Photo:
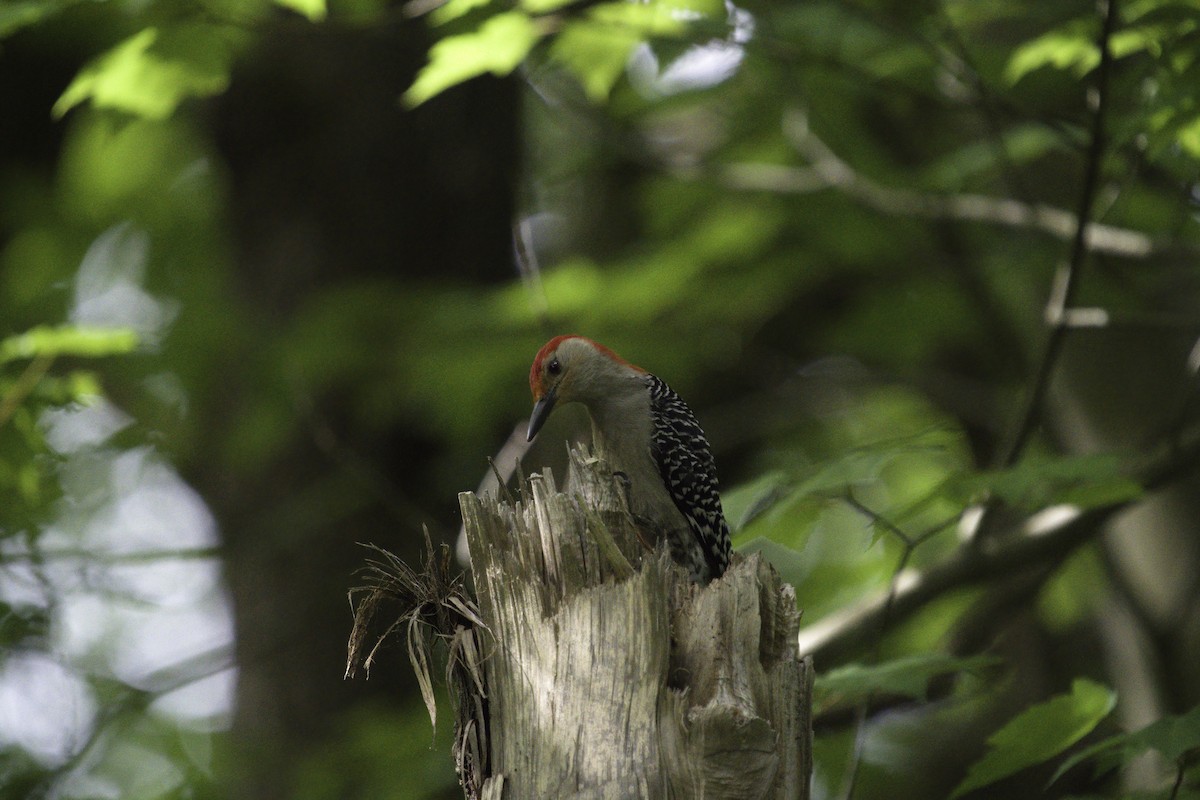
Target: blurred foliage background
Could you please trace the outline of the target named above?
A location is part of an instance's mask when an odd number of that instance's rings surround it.
[[[370,680],[343,681],[349,590],[372,542],[416,563],[426,525],[436,541],[454,542],[457,492],[472,489],[528,408],[527,363],[550,334],[583,332],[665,378],[690,401],[713,441],[739,549],[764,551],[796,587],[819,674],[814,797],[1198,797],[1192,758],[1200,745],[1200,505],[1196,497],[1200,239],[1200,7],[1192,0],[932,0],[564,2],[560,0],[6,0],[0,11],[0,789],[12,798],[448,798],[460,796],[448,751],[448,718],[432,732],[401,648],[385,651]],[[561,457],[555,443],[526,457],[525,466]]]

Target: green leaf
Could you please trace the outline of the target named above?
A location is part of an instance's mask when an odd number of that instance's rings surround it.
[[[663,2],[641,3],[631,3],[622,1],[596,5],[589,14],[597,22],[608,24],[614,28],[633,32],[640,38],[655,36],[677,36],[686,32],[687,24],[672,4]]]
[[[928,181],[937,186],[960,190],[971,178],[994,173],[997,168],[997,141],[971,139],[961,147],[934,162],[928,170]],[[1028,164],[1046,155],[1054,149],[1062,145],[1061,137],[1043,125],[1030,123],[1013,126],[999,134],[1006,160],[1015,164]]]
[[[589,19],[574,22],[566,26],[557,37],[551,50],[551,57],[564,65],[579,81],[589,99],[598,103],[606,100],[623,73],[633,50],[643,40],[635,30]]]
[[[507,75],[520,64],[541,36],[535,22],[518,10],[494,16],[473,32],[444,38],[431,48],[428,62],[404,96],[404,101],[410,108],[417,106],[448,88],[485,73],[501,76]]]
[[[770,471],[749,482],[722,493],[722,504],[726,518],[735,529],[739,531],[777,502],[787,496],[786,486],[787,480],[786,475],[779,471]]]
[[[1031,456],[1012,468],[981,473],[965,478],[958,483],[968,494],[986,490],[1021,508],[1036,509],[1059,503],[1068,503],[1084,508],[1093,508],[1134,499],[1143,493],[1142,487],[1125,474],[1122,460],[1114,454],[1091,454],[1089,455],[1059,457]]]
[[[125,328],[103,328],[68,326],[51,327],[39,326],[24,333],[0,340],[0,364],[20,359],[67,356],[88,357],[99,357],[128,353],[137,346],[137,336],[133,330]]]
[[[327,11],[326,0],[273,0],[277,5],[299,13],[313,22],[319,22],[325,19],[327,15]]]
[[[1099,52],[1089,26],[1085,24],[1075,24],[1063,29],[1049,32],[1019,47],[1013,54],[1004,72],[1004,80],[1011,85],[1017,83],[1026,75],[1045,66],[1052,66],[1060,71],[1069,69],[1079,76],[1085,74],[1099,64]]]
[[[66,376],[65,387],[67,396],[71,401],[80,402],[99,398],[102,393],[101,383],[95,372],[80,370],[72,372]]]
[[[990,750],[970,768],[966,777],[951,794],[953,798],[1006,777],[1026,768],[1043,762],[1057,755],[1094,729],[1097,724],[1109,714],[1116,702],[1116,694],[1109,688],[1086,679],[1076,679],[1070,693],[1057,696],[1041,704],[1028,708],[1005,725],[989,739]]]
[[[577,0],[520,0],[519,5],[525,11],[533,15],[546,14],[577,2]]]
[[[0,38],[6,37],[25,27],[32,25],[53,14],[58,12],[66,3],[47,0],[26,0],[22,2],[8,2],[0,6]]]
[[[186,98],[209,96],[222,92],[227,87],[233,54],[233,35],[229,29],[209,24],[185,24],[169,28],[146,28],[90,62],[76,77],[53,106],[53,116],[60,118],[73,107],[89,100],[97,107],[110,108],[153,119],[166,119]]]
[[[1135,0],[1127,4],[1122,4],[1121,13],[1122,20],[1127,23],[1135,23],[1147,18],[1159,17],[1165,15],[1174,16],[1178,15],[1190,21],[1195,21],[1195,12],[1200,11],[1200,0]]]
[[[1176,26],[1161,24],[1159,25],[1146,25],[1130,28],[1114,33],[1110,40],[1111,52],[1115,58],[1121,58],[1144,51],[1157,58],[1162,56],[1165,48],[1170,42],[1176,32]]]
[[[840,492],[852,487],[868,485],[879,481],[882,471],[893,459],[894,451],[889,448],[864,446],[850,451],[820,467],[815,473],[803,481],[802,488],[806,493]]]
[[[460,18],[477,9],[485,7],[490,4],[491,0],[449,0],[429,13],[429,22],[434,25],[442,25]]]
[[[877,483],[888,469],[910,457],[917,456],[937,457],[951,453],[956,445],[959,433],[943,426],[932,426],[926,429],[887,440],[869,443],[849,450],[839,457],[827,462],[801,484],[802,490],[809,493],[839,493],[851,488]]]
[[[1083,750],[1064,761],[1051,779],[1051,784],[1075,766],[1087,760],[1095,759],[1097,775],[1114,768],[1125,765],[1149,750],[1155,750],[1169,761],[1177,761],[1187,752],[1200,748],[1200,705],[1183,714],[1167,716],[1138,731],[1116,735]]]
[[[692,19],[701,16],[716,20],[724,20],[727,14],[726,5],[720,0],[669,0],[665,3],[660,0],[661,4],[668,8],[673,16],[682,19]]]
[[[37,464],[31,461],[18,466],[16,473],[16,488],[18,493],[28,506],[37,506],[44,494],[42,490],[42,473]]]
[[[1039,617],[1048,629],[1056,633],[1063,633],[1072,629],[1098,610],[1103,601],[1103,595],[1095,591],[1095,587],[1106,585],[1106,573],[1095,547],[1083,547],[1067,558],[1044,583],[1036,601]]]
[[[1200,159],[1200,116],[1196,116],[1189,121],[1178,128],[1176,132],[1176,140],[1180,147],[1194,157]]]
[[[688,26],[684,13],[694,16],[702,13],[693,9],[683,9],[677,4],[662,2],[639,3],[616,2],[602,4],[592,7],[586,18],[568,23],[556,38],[550,56],[566,67],[579,81],[589,99],[597,103],[605,101],[624,72],[631,54],[638,45],[653,37],[676,37],[685,34]],[[554,7],[560,0],[524,0],[524,6],[549,9]]]
[[[959,658],[940,653],[928,653],[902,658],[876,665],[850,664],[817,676],[814,687],[814,705],[819,709],[862,699],[872,694],[898,695],[916,699],[925,699],[930,679],[941,675],[954,672],[977,672],[1001,664],[999,659],[987,656]]]

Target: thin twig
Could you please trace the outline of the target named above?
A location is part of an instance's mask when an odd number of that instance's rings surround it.
[[[0,564],[20,562],[41,562],[53,560],[69,560],[76,559],[105,564],[133,564],[172,559],[201,559],[216,558],[223,552],[219,545],[187,548],[166,548],[130,551],[126,552],[99,551],[85,548],[69,548],[45,550],[39,548],[36,552],[29,550],[11,550],[0,554]]]
[[[846,771],[845,782],[844,800],[852,800],[861,768],[862,756],[865,748],[866,728],[866,722],[873,693],[869,693],[859,705],[856,710],[855,717],[855,731],[853,749]]]
[[[904,531],[881,514],[871,509],[858,501],[851,490],[847,489],[842,497],[843,501],[856,511],[870,519],[873,523],[881,526],[901,540],[906,549],[913,549],[915,540]]]
[[[119,738],[131,726],[140,725],[150,704],[162,696],[233,668],[236,662],[231,644],[222,644],[155,671],[142,678],[143,687],[137,688],[127,685],[113,688],[113,692],[99,708],[84,741],[78,743],[74,752],[66,761],[47,773],[40,782],[41,786],[27,792],[26,797],[42,797],[54,794],[50,789],[61,777],[73,774],[79,765],[93,763],[108,742]],[[65,665],[62,656],[53,656],[59,663]]]
[[[986,138],[993,151],[1000,176],[1008,184],[1009,190],[1025,202],[1033,195],[1025,184],[1006,146],[1002,133],[1002,127],[997,108],[997,97],[981,75],[944,1],[937,4],[937,13],[940,18],[945,36],[955,51],[952,55],[961,68],[953,72],[967,82],[976,95],[977,101],[973,107],[980,112],[988,134]]]
[[[942,562],[926,569],[886,596],[867,601],[827,626],[801,633],[803,651],[823,658],[824,664],[838,659],[830,653],[841,654],[874,640],[882,626],[889,629],[935,600],[956,589],[1013,576],[1038,565],[1062,558],[1083,544],[1094,539],[1112,517],[1138,501],[1131,499],[1065,515],[1051,526],[1038,526],[1035,533],[1028,519],[1012,524],[989,539],[994,545],[982,548],[961,548]],[[1149,493],[1195,473],[1200,467],[1200,435],[1193,435],[1185,446],[1164,448],[1130,475]]]
[[[1038,423],[1050,379],[1058,362],[1068,329],[1063,323],[1064,313],[1071,308],[1078,289],[1081,273],[1090,249],[1088,230],[1101,173],[1106,144],[1106,114],[1108,105],[1112,59],[1110,41],[1118,15],[1118,0],[1098,0],[1103,19],[1097,43],[1101,56],[1096,76],[1095,107],[1091,122],[1090,141],[1085,162],[1085,169],[1069,260],[1056,278],[1056,285],[1047,308],[1047,320],[1051,326],[1033,383],[1014,434],[1002,462],[1006,468],[1016,463]]]
[[[889,588],[879,620],[879,634],[875,637],[869,662],[878,664],[883,639],[887,629],[892,607],[899,590],[899,580],[916,548],[930,537],[932,530],[915,537],[910,535],[888,519],[861,503],[848,487],[842,499],[854,509],[901,540],[903,550],[889,581]],[[866,726],[869,710],[875,699],[875,691],[870,691],[863,698],[856,712],[854,746],[846,773],[844,800],[852,800],[857,783],[866,742]]]
[[[1183,781],[1185,773],[1185,761],[1182,757],[1177,760],[1176,767],[1176,776],[1168,800],[1176,800],[1180,791]]]

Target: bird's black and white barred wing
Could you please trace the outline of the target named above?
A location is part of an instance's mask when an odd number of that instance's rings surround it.
[[[669,494],[690,525],[711,578],[720,577],[728,567],[731,549],[729,531],[720,502],[715,464],[708,442],[691,409],[665,382],[653,375],[647,375],[653,421],[651,450]]]

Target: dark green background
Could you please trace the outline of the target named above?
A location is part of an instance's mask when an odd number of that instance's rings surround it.
[[[1110,68],[1097,69],[1103,8],[1082,2],[751,2],[732,20],[720,4],[689,3],[696,20],[678,25],[679,4],[651,3],[652,25],[621,4],[526,7],[540,38],[511,75],[468,81],[410,109],[401,99],[437,41],[472,36],[513,7],[496,0],[438,26],[386,2],[28,0],[0,5],[0,340],[46,325],[58,332],[0,358],[0,691],[30,696],[51,672],[75,690],[74,739],[51,753],[30,745],[19,701],[0,717],[0,791],[6,796],[327,798],[458,797],[444,713],[433,736],[401,646],[383,650],[369,681],[342,681],[351,589],[369,541],[415,562],[426,525],[436,542],[455,540],[458,492],[475,488],[493,455],[528,413],[527,364],[551,334],[586,333],[669,381],[693,406],[713,442],[736,546],[764,550],[795,585],[807,627],[892,587],[899,566],[924,570],[962,554],[963,509],[987,500],[999,543],[1029,514],[1066,503],[1085,508],[1128,501],[1130,509],[1068,553],[959,587],[818,660],[818,671],[921,655],[924,666],[832,678],[818,700],[816,797],[946,797],[987,749],[987,738],[1023,710],[1090,680],[1116,691],[1063,700],[1036,723],[1051,738],[1075,724],[1095,740],[1194,707],[1200,639],[1200,534],[1191,464],[1174,465],[1165,490],[1144,495],[1129,470],[1193,429],[1198,302],[1199,36],[1192,2],[1145,0],[1116,9]],[[1153,761],[1100,776],[1080,766],[1046,789],[1055,759],[980,790],[979,797],[1195,795],[1177,759],[1200,739],[1184,724]],[[1040,380],[1050,334],[1044,314],[1058,268],[1075,264],[1075,306],[1105,310],[1106,325],[1066,331]],[[717,42],[735,67],[724,81],[682,92],[653,76],[695,45]],[[101,403],[120,423],[71,448],[56,442],[53,423]],[[236,687],[230,704],[189,716],[158,700],[183,686],[216,698],[210,674]],[[1088,215],[1111,228],[1089,254],[1072,244],[1089,168],[1098,176]],[[140,344],[69,342],[75,324],[137,328]],[[1079,736],[1024,757],[994,750],[1012,770],[1047,759]],[[201,617],[227,632],[203,648],[188,643]],[[531,231],[523,275],[514,256],[513,223]],[[1026,398],[1046,389],[1011,460]],[[852,768],[859,710],[868,708],[857,769]],[[1104,96],[1103,138],[1094,145],[1095,100]]]

